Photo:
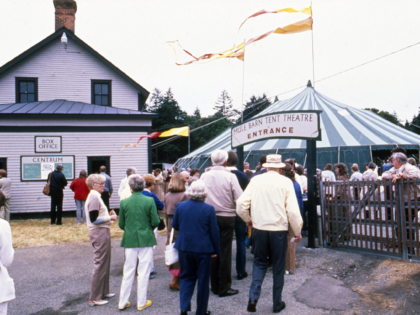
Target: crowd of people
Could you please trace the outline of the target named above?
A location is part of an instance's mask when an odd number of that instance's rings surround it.
[[[147,299],[148,281],[156,276],[153,258],[157,243],[158,227],[166,225],[167,238],[166,245],[174,241],[180,260],[168,266],[168,285],[170,290],[179,292],[181,315],[187,315],[191,310],[191,301],[197,281],[197,315],[209,314],[208,305],[210,292],[222,299],[239,293],[239,288],[232,288],[232,243],[236,238],[236,276],[239,281],[248,277],[246,262],[247,241],[251,240],[253,259],[252,276],[247,307],[247,312],[256,312],[263,282],[269,266],[273,267],[273,313],[279,313],[287,306],[282,298],[284,275],[294,272],[296,259],[296,242],[300,241],[305,216],[304,209],[308,183],[304,168],[291,159],[283,160],[280,154],[262,155],[254,173],[249,168],[249,164],[244,163],[244,173],[236,168],[238,157],[231,151],[217,150],[211,154],[212,167],[200,175],[199,169],[154,170],[152,174],[139,175],[134,167],[127,168],[125,178],[121,181],[118,193],[121,201],[118,214],[108,206],[113,192],[112,181],[103,165],[99,174],[88,175],[83,169],[78,178],[72,181],[70,188],[74,193],[78,225],[85,222],[89,228],[89,236],[93,251],[93,265],[90,287],[89,306],[100,306],[109,303],[108,299],[116,296],[109,284],[111,261],[111,224],[118,221],[118,226],[124,231],[120,246],[124,249],[125,260],[119,296],[118,309],[123,310],[131,306],[130,295],[135,276],[137,276],[137,309],[142,310],[151,306],[153,301]],[[13,262],[13,250],[7,214],[4,219],[0,221],[0,314],[6,314],[8,301],[14,299],[14,288],[6,268]],[[345,163],[327,164],[324,170],[318,172],[318,176],[324,181],[378,179],[378,167],[370,161],[362,175],[357,164],[352,164],[350,177]],[[417,165],[411,164],[404,153],[396,151],[389,160],[390,168],[385,163],[382,167],[382,177],[395,181],[401,178],[420,178],[420,171]],[[48,178],[51,190],[51,224],[62,224],[62,193],[67,181],[62,173],[63,165],[58,165]],[[0,206],[4,214],[10,198],[10,181],[4,181],[6,174],[0,169]],[[337,190],[337,195],[347,193]],[[165,217],[165,225],[160,217]],[[11,286],[3,286],[7,281]]]
[[[153,301],[147,299],[147,288],[150,280],[155,276],[153,255],[157,237],[157,228],[164,213],[166,218],[167,244],[174,242],[179,254],[179,261],[168,266],[168,272],[172,277],[168,282],[170,290],[179,291],[181,314],[187,314],[191,309],[191,299],[197,282],[197,315],[209,314],[208,305],[210,291],[221,298],[237,295],[240,291],[232,286],[232,244],[235,233],[236,239],[236,274],[238,281],[248,277],[246,266],[246,242],[248,231],[252,231],[252,247],[254,258],[252,277],[247,311],[255,312],[265,274],[269,266],[273,265],[273,311],[277,313],[286,308],[281,296],[285,271],[295,270],[295,243],[301,240],[303,198],[301,185],[292,165],[281,161],[281,155],[265,155],[261,160],[261,170],[250,178],[236,168],[237,158],[236,153],[217,150],[211,154],[212,168],[200,175],[197,169],[168,172],[156,170],[151,174],[139,175],[134,168],[127,168],[127,178],[122,180],[119,191],[121,200],[118,223],[119,227],[124,230],[121,246],[126,250],[118,307],[121,311],[131,306],[129,298],[134,278],[137,273],[137,309],[142,310],[151,306]],[[101,197],[106,183],[106,177],[99,175],[91,175],[85,180],[90,191],[85,203],[85,214],[90,233],[94,257],[89,304],[93,306],[108,304],[108,299],[116,296],[109,290],[109,274],[111,259],[109,226],[118,219],[114,211],[108,212],[106,204]],[[169,176],[168,191],[162,198],[161,189],[156,187],[156,182],[165,183]]]

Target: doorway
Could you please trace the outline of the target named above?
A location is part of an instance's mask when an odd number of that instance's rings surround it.
[[[111,176],[110,169],[110,157],[108,156],[104,156],[102,157],[88,157],[88,175],[95,174],[100,174],[99,170],[101,166],[105,166],[106,168],[106,175],[107,173],[110,177]]]

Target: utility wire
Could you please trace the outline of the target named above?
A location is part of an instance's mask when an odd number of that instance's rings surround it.
[[[371,60],[353,67],[334,74],[320,79],[315,81],[319,82],[349,71],[360,67],[376,61],[389,56],[405,50],[413,47],[420,44],[418,41],[417,43],[410,45],[382,56]],[[255,111],[262,105],[272,98],[300,89],[306,86],[301,86],[287,91],[265,99],[255,103],[252,103],[252,105],[260,105],[252,109],[252,111],[248,113],[244,119]],[[166,140],[162,141],[151,146],[154,147],[159,147],[159,146],[174,140],[181,136],[177,136]],[[216,122],[229,117],[232,116],[233,115],[226,116],[217,120],[202,126],[190,131],[190,133],[209,125]],[[420,128],[420,126],[410,124],[418,128]],[[245,109],[241,111],[241,115],[245,110]]]
[[[326,77],[325,77],[315,81],[319,82],[333,77],[346,72],[357,68],[373,62],[381,59],[394,54],[410,48],[420,44],[420,42],[417,42],[417,43],[410,45],[398,50],[394,51],[390,53],[363,63],[356,66],[342,71]],[[291,90],[284,92],[281,93],[271,97],[267,97],[267,99],[276,98],[274,97],[279,96],[296,90],[306,87],[304,86],[300,86],[302,87],[295,88]],[[252,104],[254,105],[258,105],[263,103],[267,101],[265,100]],[[253,112],[258,109],[259,106],[255,108],[249,113],[246,115],[248,116]]]
[[[321,82],[319,81],[325,80],[348,71],[352,70],[370,63],[381,59],[391,55],[402,51],[420,44],[420,42],[416,42],[418,43],[413,44],[398,50],[394,51],[390,53],[377,58],[371,60],[356,66],[342,71],[337,73],[323,78],[316,81],[317,82]]]

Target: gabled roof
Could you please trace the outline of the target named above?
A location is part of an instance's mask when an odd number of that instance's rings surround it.
[[[128,83],[140,92],[147,99],[150,93],[144,88],[132,79],[126,74],[117,67],[110,62],[75,35],[75,34],[64,27],[62,27],[46,38],[26,51],[24,52],[7,63],[0,68],[0,75],[4,72],[10,69],[19,63],[23,60],[29,57],[40,49],[49,44],[49,43],[57,38],[61,38],[63,32],[66,33],[67,38],[74,40],[77,44],[81,46],[106,66],[119,75]]]
[[[311,87],[310,86],[294,97],[286,100],[277,101],[253,118],[263,115],[276,112],[299,110],[322,110],[320,117],[322,140],[317,142],[317,148],[346,147],[366,146],[401,145],[414,145],[418,146],[420,143],[420,136],[412,132],[394,124],[384,119],[371,111],[355,108],[336,101],[318,92]],[[244,146],[244,151],[256,151],[294,149],[306,149],[306,140],[281,138],[275,139],[262,140]],[[206,144],[182,158],[188,158],[195,157],[199,155],[208,155],[216,149],[231,150],[231,130],[230,128]]]
[[[96,105],[86,103],[64,100],[53,100],[49,101],[45,101],[22,103],[16,103],[0,105],[0,115],[75,115],[125,115],[125,116],[129,115],[146,116],[149,118],[153,118],[158,116],[157,114],[118,108],[108,106]]]

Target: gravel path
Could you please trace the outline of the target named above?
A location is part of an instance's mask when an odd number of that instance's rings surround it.
[[[385,300],[389,292],[394,292],[392,285],[396,281],[388,282],[377,273],[381,270],[389,270],[394,264],[400,264],[400,269],[409,263],[360,254],[346,252],[321,248],[314,250],[303,248],[305,240],[299,244],[297,251],[298,267],[294,275],[285,276],[285,285],[282,298],[287,304],[287,308],[281,314],[418,314],[418,282],[414,281],[404,290],[399,287],[399,293],[390,297],[392,303],[385,304],[378,294],[382,294]],[[58,314],[62,315],[91,314],[113,314],[118,313],[117,305],[122,276],[123,250],[119,245],[120,240],[113,240],[110,287],[117,295],[106,306],[89,307],[88,302],[92,255],[91,245],[87,243],[70,244],[18,249],[15,253],[15,260],[9,271],[15,281],[17,299],[9,303],[9,315],[35,314],[40,315]],[[165,235],[159,235],[155,260],[156,278],[150,281],[148,298],[153,301],[153,306],[141,312],[144,314],[179,314],[179,304],[178,293],[170,291],[168,287],[171,277],[164,264],[164,249]],[[232,297],[220,298],[210,293],[209,308],[213,314],[234,315],[247,314],[246,309],[251,276],[241,281],[236,280],[235,261],[232,261],[233,288],[240,290],[240,294]],[[269,269],[262,290],[262,295],[257,306],[257,314],[272,314],[272,274]],[[247,251],[247,271],[250,276],[252,269],[252,255]],[[133,306],[136,302],[136,286],[134,284],[130,300]],[[414,263],[413,275],[418,276],[420,264]],[[123,314],[134,314],[139,312],[132,306]],[[381,284],[386,291],[381,292]],[[194,299],[191,307],[195,309]]]

